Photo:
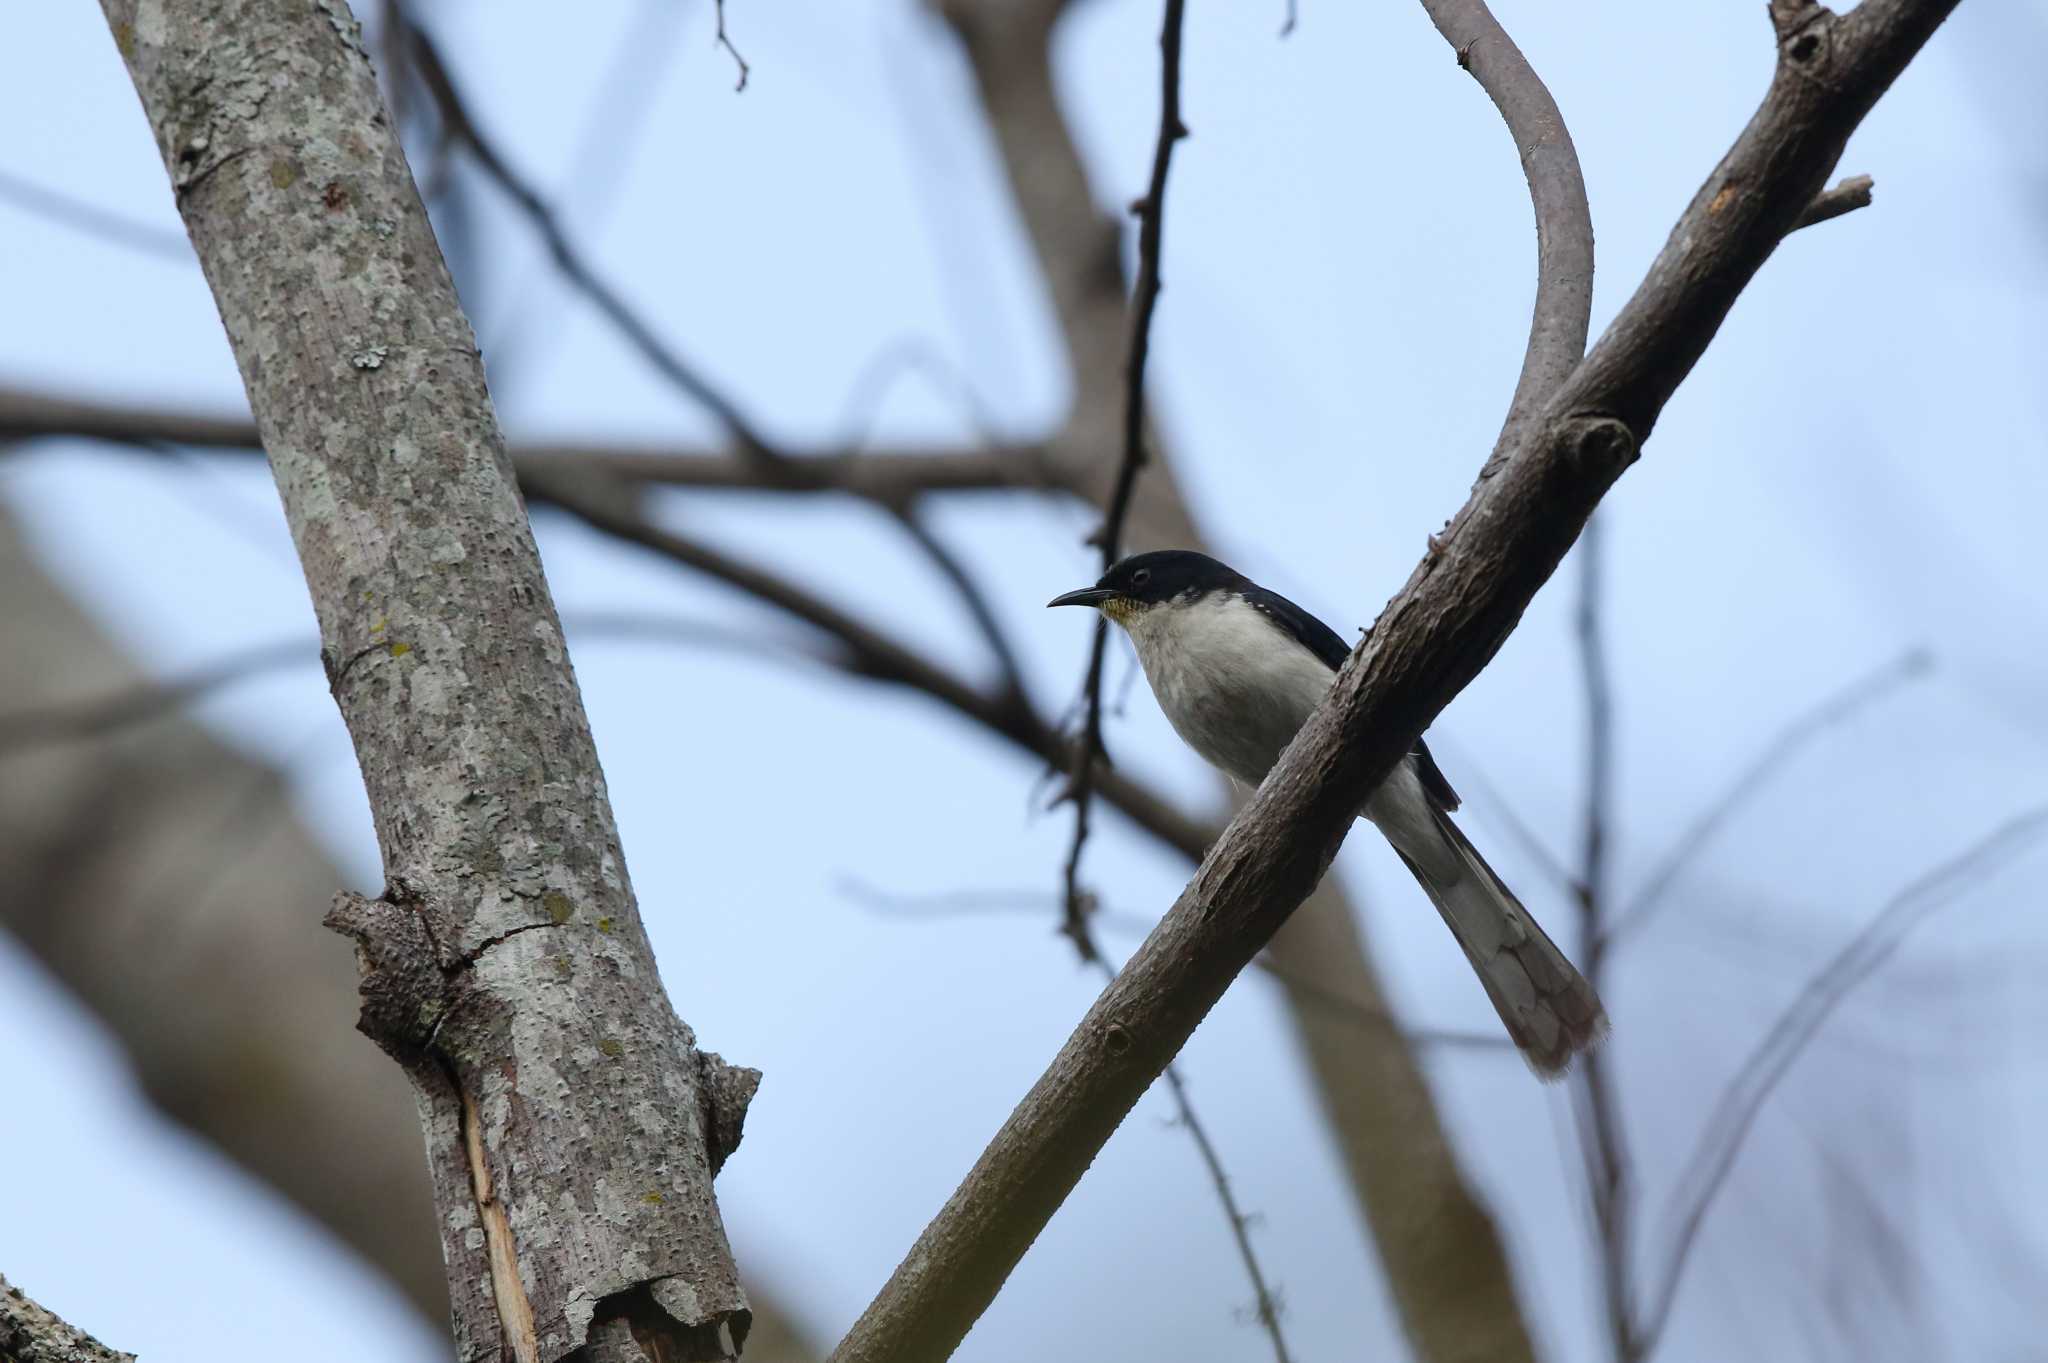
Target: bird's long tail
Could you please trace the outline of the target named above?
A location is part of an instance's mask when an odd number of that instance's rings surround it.
[[[1562,953],[1446,814],[1436,811],[1435,823],[1457,856],[1429,858],[1440,874],[1432,874],[1404,851],[1402,858],[1442,915],[1470,961],[1509,1034],[1532,1069],[1544,1080],[1563,1077],[1574,1055],[1597,1044],[1608,1031],[1608,1020],[1593,987]],[[1448,874],[1452,860],[1458,864],[1455,879]]]

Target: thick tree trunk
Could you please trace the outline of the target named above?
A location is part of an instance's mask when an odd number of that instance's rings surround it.
[[[159,1109],[331,1230],[439,1327],[448,1321],[448,1294],[415,1109],[404,1076],[353,1030],[357,975],[346,943],[317,927],[320,912],[342,875],[284,797],[285,776],[175,712],[108,733],[45,741],[25,719],[148,687],[147,677],[33,560],[7,507],[0,503],[0,698],[0,882],[0,926],[57,978],[123,1048],[145,1093]],[[818,1355],[751,1285],[749,1363],[801,1363]],[[184,910],[169,922],[167,901]]]
[[[485,387],[479,356],[383,106],[357,26],[341,0],[286,7],[252,0],[103,0],[233,346],[311,589],[332,689],[354,739],[384,855],[387,889],[378,900],[343,895],[329,921],[356,938],[365,972],[363,1026],[411,1076],[426,1137],[462,1359],[537,1359],[732,1356],[749,1320],[711,1185],[758,1077],[702,1054],[661,993],[572,671]]]

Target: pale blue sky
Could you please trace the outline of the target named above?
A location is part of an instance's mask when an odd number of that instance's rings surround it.
[[[1934,653],[1935,674],[1827,735],[1747,809],[1615,969],[1613,1046],[1654,1212],[1719,1085],[1806,976],[1904,882],[2048,795],[2041,507],[2048,499],[2042,348],[2048,269],[2036,72],[2048,52],[2038,8],[1968,4],[1852,140],[1841,171],[1876,176],[1877,206],[1790,239],[1748,293],[1608,504],[1620,753],[1619,884],[1636,886],[1680,828],[1790,715],[1911,646]],[[707,1045],[768,1075],[720,1194],[743,1264],[828,1341],[850,1322],[1081,1013],[1094,988],[1049,924],[1067,817],[1036,814],[1034,766],[917,698],[722,656],[591,641],[576,655],[637,887],[676,1004]],[[1220,553],[1346,631],[1369,620],[1467,490],[1511,389],[1527,318],[1534,239],[1512,145],[1416,5],[1304,5],[1299,32],[1277,41],[1280,5],[1194,3],[1153,373],[1181,475]],[[738,97],[704,3],[651,19],[639,5],[421,4],[488,127],[566,212],[601,266],[780,439],[830,441],[875,354],[910,337],[948,358],[1004,432],[1057,422],[1066,386],[1046,308],[958,55],[911,0],[728,8],[754,80]],[[2024,1354],[2043,1283],[2042,1008],[2042,850],[1959,900],[1857,994],[1772,1103],[1708,1230],[1664,1357]],[[442,1346],[296,1215],[147,1113],[93,1025],[0,947],[0,1011],[13,1105],[0,1158],[37,1176],[0,1180],[0,1272],[145,1358],[432,1358]],[[265,470],[248,459],[180,463],[55,441],[0,461],[0,495],[25,516],[47,563],[153,668],[169,671],[314,628]],[[1600,239],[1595,328],[1614,312],[1762,93],[1772,52],[1760,6],[1499,3],[1575,131]],[[961,1352],[961,1359],[1256,1359],[1265,1345],[1232,1317],[1248,1294],[1187,1142],[1151,1097],[1118,1134]],[[1399,1338],[1269,985],[1243,981],[1193,1040],[1184,1063],[1285,1298],[1300,1359],[1396,1358]],[[235,371],[198,269],[90,240],[0,203],[0,381],[237,411]],[[707,440],[714,432],[549,275],[534,240],[486,189],[463,282],[512,433]],[[1,171],[178,232],[155,148],[94,6],[41,4],[10,14],[0,56]],[[1498,1208],[1550,1357],[1592,1357],[1599,1327],[1562,1101],[1508,1059],[1452,1053],[1431,1062],[1468,1166]],[[1571,847],[1581,792],[1570,565],[1432,735],[1454,782],[1476,768],[1555,849]],[[985,668],[959,610],[878,516],[826,501],[671,496],[662,514],[799,577],[965,667]],[[959,499],[937,521],[988,583],[1048,710],[1071,697],[1087,644],[1081,621],[1040,604],[1092,576],[1084,516],[1056,505]],[[297,804],[362,887],[377,885],[376,854],[346,738],[315,667],[226,691],[202,709],[233,740],[290,765]],[[1140,191],[1156,112],[1156,2],[1089,0],[1060,34],[1061,76],[1105,206]],[[1453,1026],[1495,1025],[1456,948],[1393,858],[1363,836],[1340,859],[1408,1015]],[[740,599],[547,515],[538,527],[562,610],[625,609],[780,627]],[[1871,1188],[1921,1256],[1915,1323],[1870,1340],[1828,1333],[1830,1293],[1869,1296],[1838,1237],[1851,1188]],[[878,917],[843,894],[847,877],[897,890],[1042,889],[1047,915],[911,923]],[[1108,817],[1089,874],[1120,913],[1155,916],[1182,885],[1184,866]],[[1139,688],[1109,734],[1119,762],[1202,808],[1216,793]],[[973,430],[945,392],[912,380],[888,391],[878,433],[957,442]],[[1478,800],[1472,836],[1564,937],[1570,913]],[[644,95],[631,138],[604,135]]]

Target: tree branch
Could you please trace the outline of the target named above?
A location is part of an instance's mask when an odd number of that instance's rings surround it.
[[[1818,194],[1793,223],[1791,230],[1795,231],[1824,222],[1871,205],[1873,198],[1874,180],[1868,175],[1858,175],[1845,178],[1832,188]]]
[[[1163,1076],[1180,1125],[1189,1133],[1216,1195],[1253,1292],[1253,1316],[1267,1335],[1277,1363],[1292,1363],[1280,1320],[1281,1310],[1279,1295],[1269,1284],[1250,1237],[1251,1218],[1240,1208],[1218,1151],[1197,1114],[1177,1065],[1167,1064]],[[1113,981],[1116,971],[1100,952],[1086,918],[1081,918],[1064,927],[1083,963],[1097,967],[1106,983]]]
[[[886,634],[764,568],[742,562],[718,549],[649,523],[618,487],[604,492],[591,479],[556,480],[540,478],[531,486],[531,493],[603,531],[724,582],[833,637],[849,651],[844,667],[858,675],[903,685],[928,696],[1055,767],[1066,751],[1059,734],[1021,697],[985,693]],[[1196,860],[1215,829],[1185,814],[1147,788],[1109,771],[1098,780],[1101,794],[1148,832]]]
[[[1604,640],[1604,536],[1602,519],[1596,515],[1587,522],[1578,545],[1581,579],[1577,618],[1578,649],[1586,698],[1586,782],[1581,863],[1577,884],[1584,972],[1597,995],[1605,988],[1604,922],[1608,901],[1608,836],[1613,820],[1614,721],[1611,676]],[[1574,1106],[1598,1246],[1603,1305],[1612,1356],[1618,1363],[1636,1363],[1642,1351],[1634,1314],[1633,1235],[1636,1221],[1632,1162],[1607,1049],[1601,1046],[1582,1057],[1576,1080]]]
[[[1106,572],[1119,558],[1137,476],[1147,461],[1145,385],[1152,322],[1161,289],[1165,191],[1174,146],[1188,134],[1180,116],[1180,69],[1185,0],[1166,0],[1161,29],[1161,110],[1148,191],[1133,207],[1140,221],[1139,270],[1131,308],[1123,401],[1122,452],[1100,525],[1090,540],[1099,548],[1101,568]],[[1063,872],[1066,931],[1086,959],[1094,960],[1092,939],[1084,925],[1089,899],[1080,882],[1081,863],[1090,831],[1090,813],[1097,765],[1107,757],[1102,735],[1102,691],[1110,622],[1099,613],[1093,622],[1090,652],[1082,689],[1080,730],[1075,741],[1066,796],[1074,806],[1074,830]]]
[[[1498,462],[1341,671],[1330,693],[1208,855],[1173,908],[1099,999],[832,1357],[837,1362],[927,1363],[950,1354],[1107,1139],[1227,987],[1322,876],[1364,801],[1441,709],[1493,655],[1606,490],[1634,458],[1670,395],[1711,338],[1734,299],[1816,193],[1851,130],[1952,8],[1954,0],[1867,0],[1848,16],[1777,0],[1780,62],[1762,107],[1686,213],[1645,281],[1602,340]]]
[[[460,1357],[555,1361],[593,1342],[689,1361],[735,1356],[750,1319],[710,1183],[737,1114],[715,1110],[708,1061],[667,1003],[628,879],[580,695],[490,402],[479,356],[379,93],[359,28],[340,0],[283,8],[260,0],[188,0],[138,13],[138,0],[103,0],[109,23],[159,145],[184,220],[222,314],[283,499],[319,620],[331,689],[353,736],[383,854],[387,889],[379,899],[341,895],[327,921],[355,939],[364,973],[362,1027],[402,1065],[415,1087],[435,1189]]]
[[[1507,124],[1521,160],[1535,215],[1538,244],[1538,281],[1525,360],[1495,449],[1505,451],[1543,402],[1562,383],[1584,356],[1590,323],[1594,262],[1594,235],[1582,172],[1571,137],[1551,94],[1482,0],[1421,0],[1430,19],[1451,46],[1459,64],[1479,82]]]
[[[106,1346],[34,1302],[0,1274],[0,1358],[9,1363],[135,1363],[135,1356]]]
[[[600,313],[659,374],[691,400],[710,412],[735,438],[743,454],[762,462],[783,458],[734,403],[660,336],[616,290],[600,279],[571,240],[545,198],[511,167],[478,125],[432,39],[400,5],[396,9],[410,35],[415,65],[423,84],[434,99],[448,134],[470,151],[479,166],[507,195],[536,228],[563,278],[597,308]]]
[[[511,445],[511,456],[522,477],[529,471],[560,475],[586,471],[653,484],[697,489],[851,495],[887,505],[927,493],[1068,491],[1043,445],[994,446],[987,448],[807,449],[775,463],[738,460],[715,451],[648,444],[543,441]],[[170,409],[90,400],[0,385],[0,442],[75,436],[145,448],[163,444],[258,453],[263,448],[253,421]]]

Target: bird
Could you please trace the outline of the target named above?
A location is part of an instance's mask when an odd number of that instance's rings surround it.
[[[1168,549],[1138,554],[1114,563],[1093,586],[1056,596],[1047,607],[1092,606],[1128,634],[1154,696],[1174,730],[1198,755],[1246,788],[1256,788],[1324,696],[1351,651],[1340,635],[1308,611],[1201,552]],[[1524,1060],[1541,1079],[1562,1078],[1575,1055],[1599,1043],[1609,1024],[1596,992],[1452,821],[1460,798],[1420,739],[1360,810],[1387,839],[1447,923]]]

